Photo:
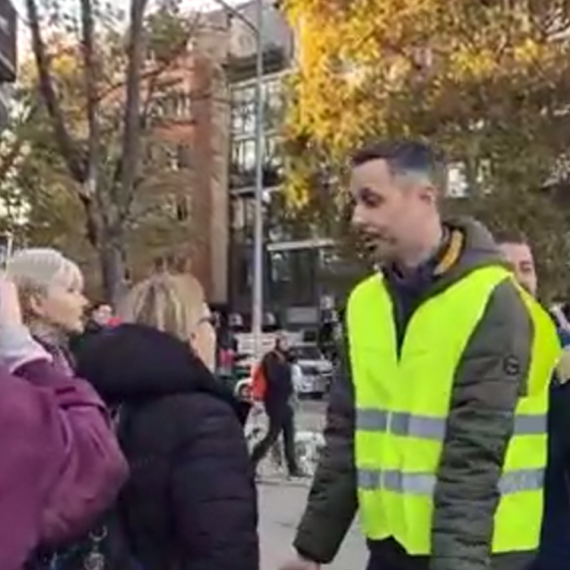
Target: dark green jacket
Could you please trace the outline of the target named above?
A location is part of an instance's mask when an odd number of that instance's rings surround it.
[[[431,558],[417,558],[418,567],[433,570],[524,570],[533,558],[533,553],[495,555],[490,566],[489,559],[494,517],[499,498],[497,487],[508,444],[514,425],[514,413],[518,398],[524,393],[533,337],[532,322],[519,293],[511,281],[507,280],[499,285],[492,294],[483,317],[470,340],[457,370],[435,495]],[[330,397],[325,434],[327,445],[313,482],[306,509],[299,526],[294,545],[301,554],[319,563],[328,563],[334,558],[357,510],[355,467],[353,453],[354,423],[354,396],[349,364],[345,360],[333,385]],[[491,236],[483,226],[471,220],[451,221],[448,226],[450,235],[460,234],[462,246],[459,256],[442,274],[436,274],[435,263],[419,271],[413,284],[389,269],[384,272],[395,307],[398,328],[405,334],[405,327],[414,310],[423,301],[448,287],[477,268],[504,263]],[[390,557],[390,568],[409,567],[411,559],[392,539],[370,545],[372,556],[382,558],[385,554]]]

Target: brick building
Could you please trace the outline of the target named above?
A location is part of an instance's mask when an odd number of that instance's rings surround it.
[[[158,169],[160,179],[152,181],[147,190],[141,193],[137,207],[152,212],[140,227],[140,232],[135,231],[129,249],[129,264],[133,278],[140,278],[158,265],[167,266],[174,270],[189,270],[197,276],[204,286],[210,301],[218,303],[226,302],[227,228],[227,128],[228,104],[218,62],[200,44],[201,38],[197,38],[192,46],[162,80],[169,85],[164,96],[155,98],[151,115],[153,122],[147,146],[148,163]]]
[[[126,251],[126,261],[129,281],[134,282],[149,275],[158,268],[166,268],[178,272],[190,271],[202,282],[210,303],[225,303],[227,299],[227,281],[228,207],[227,182],[229,102],[221,55],[215,52],[223,48],[227,30],[213,27],[206,21],[199,28],[185,51],[166,71],[162,71],[150,94],[150,86],[156,62],[149,58],[144,71],[141,97],[143,109],[148,104],[148,110],[144,113],[147,126],[142,143],[142,175],[144,182],[137,189],[133,205],[131,226]],[[100,289],[98,262],[93,252],[82,242],[65,248],[85,268],[90,295],[97,296]],[[106,112],[120,117],[124,94],[124,87],[109,93]]]

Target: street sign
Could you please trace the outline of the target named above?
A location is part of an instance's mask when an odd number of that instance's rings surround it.
[[[14,82],[16,78],[17,68],[17,13],[11,1],[12,0],[0,0],[0,82]]]

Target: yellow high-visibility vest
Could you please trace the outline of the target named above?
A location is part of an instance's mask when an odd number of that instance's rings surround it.
[[[377,274],[360,283],[350,296],[347,311],[349,350],[355,394],[356,418],[355,449],[360,517],[365,535],[373,541],[393,536],[411,555],[430,555],[434,491],[456,370],[472,333],[483,315],[491,294],[499,283],[512,278],[505,269],[495,266],[476,270],[418,307],[408,324],[400,351],[398,347],[391,299],[381,277]],[[514,433],[509,443],[499,487],[500,498],[494,521],[493,553],[536,549],[539,541],[543,503],[543,479],[547,456],[546,420],[549,384],[561,347],[549,316],[533,298],[519,289],[534,325],[534,343],[526,393],[517,404]]]

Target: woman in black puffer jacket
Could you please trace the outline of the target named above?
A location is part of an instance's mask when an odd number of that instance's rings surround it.
[[[192,277],[160,275],[138,285],[130,294],[122,317],[129,322],[94,338],[79,352],[77,365],[79,374],[90,381],[109,405],[120,410],[120,439],[131,468],[131,476],[120,500],[121,511],[132,551],[144,570],[259,570],[256,490],[246,444],[233,397],[214,377],[210,371],[215,359],[215,337],[201,287]]]

